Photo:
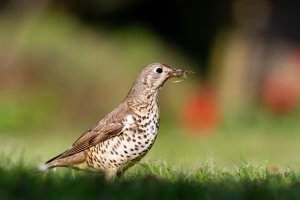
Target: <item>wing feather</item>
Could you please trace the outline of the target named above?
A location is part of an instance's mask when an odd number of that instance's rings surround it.
[[[101,132],[97,131],[98,132],[91,130],[87,132],[81,137],[67,150],[59,157],[61,158],[66,157],[80,152],[85,150],[108,139],[117,135],[122,131],[123,127],[123,125],[121,124],[117,124],[115,125],[111,125],[104,130],[101,130]]]
[[[77,139],[71,147],[61,154],[54,158],[45,163],[47,163],[54,160],[70,156],[81,152],[108,139],[116,136],[120,134],[123,130],[125,125],[124,124],[124,119],[125,119],[127,115],[132,114],[132,112],[124,102],[123,102],[113,111],[107,115],[107,116]]]

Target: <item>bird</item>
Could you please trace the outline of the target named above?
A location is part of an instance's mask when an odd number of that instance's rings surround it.
[[[89,168],[104,172],[105,176],[108,180],[113,180],[118,174],[122,173],[142,159],[152,147],[157,137],[157,133],[159,128],[160,114],[158,99],[158,94],[163,85],[169,78],[176,77],[182,77],[185,72],[182,68],[175,69],[165,64],[157,63],[153,63],[144,67],[140,72],[133,84],[127,95],[120,104],[95,125],[78,138],[68,149],[40,166],[41,171],[56,167]]]

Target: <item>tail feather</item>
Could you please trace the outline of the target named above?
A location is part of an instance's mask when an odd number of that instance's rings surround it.
[[[62,154],[60,154],[56,156],[44,163],[47,164],[48,164],[55,160],[56,160],[60,157],[61,157]]]
[[[47,161],[45,164],[48,167],[46,168],[63,167],[68,167],[68,166],[72,167],[76,167],[81,164],[85,163],[86,159],[85,153],[83,152],[81,152],[79,153],[65,157],[61,157],[62,154],[60,154],[57,156]]]

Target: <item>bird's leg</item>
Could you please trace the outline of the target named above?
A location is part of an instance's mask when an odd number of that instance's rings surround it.
[[[105,176],[106,180],[110,182],[114,181],[117,175],[117,169],[116,168],[112,168],[110,169],[105,172]]]

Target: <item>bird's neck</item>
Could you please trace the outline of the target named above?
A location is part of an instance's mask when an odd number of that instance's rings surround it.
[[[142,107],[142,108],[148,105],[150,105],[157,104],[158,98],[158,91],[154,91],[149,89],[144,88],[140,90],[132,89],[131,90],[127,96],[127,100],[130,106],[135,107]]]

